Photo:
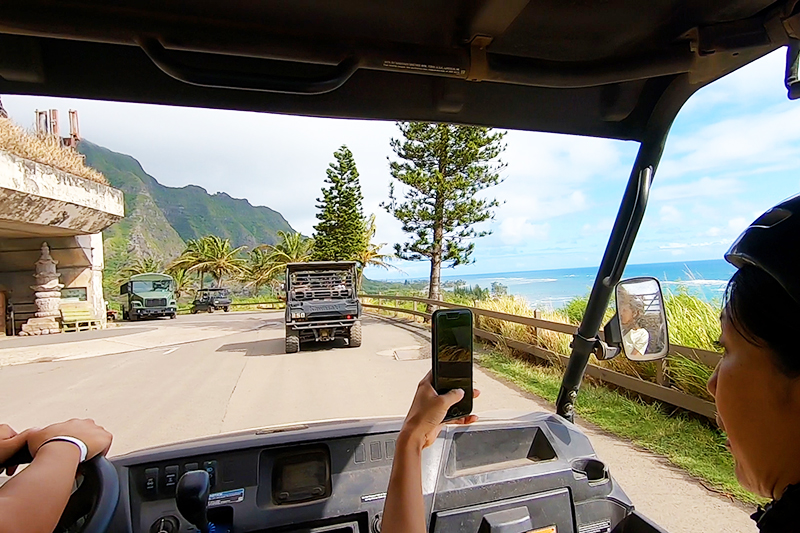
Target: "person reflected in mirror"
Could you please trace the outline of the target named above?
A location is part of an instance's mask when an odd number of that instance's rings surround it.
[[[426,515],[422,484],[422,450],[433,444],[444,426],[443,421],[449,408],[463,399],[465,393],[463,389],[455,389],[441,395],[432,387],[432,375],[430,371],[419,383],[416,393],[397,440],[390,479],[385,502],[382,523],[382,533],[423,533],[427,532]],[[447,424],[471,424],[479,418],[473,414],[459,419],[448,421]],[[481,392],[473,387],[473,398],[477,398]]]
[[[111,445],[113,435],[91,420],[72,419],[68,421],[48,426],[42,429],[33,428],[17,433],[8,425],[0,424],[0,472],[12,477],[0,489],[0,533],[49,533],[55,529],[72,493],[78,466],[82,462],[98,455],[106,455]],[[15,475],[16,466],[2,467],[8,460],[26,447],[33,458],[31,464]]]
[[[623,336],[623,344],[626,355],[630,358],[640,358],[645,355],[649,343],[650,337],[649,333],[642,323],[644,315],[644,305],[641,299],[630,294],[624,287],[620,286],[617,291],[617,297],[620,323]]]

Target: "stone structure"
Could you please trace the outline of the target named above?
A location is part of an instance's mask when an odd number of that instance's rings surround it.
[[[2,320],[5,305],[0,311],[0,337],[4,331],[14,335],[23,324],[33,326],[35,322],[25,323],[30,319],[56,320],[53,316],[42,316],[41,312],[59,315],[58,308],[39,308],[40,293],[50,293],[55,285],[62,285],[61,298],[65,301],[81,301],[91,308],[92,315],[104,325],[106,313],[102,285],[103,261],[103,245],[101,231],[122,218],[124,214],[124,205],[122,192],[107,185],[92,181],[0,151],[0,296],[7,298],[13,313],[13,320]],[[47,283],[37,278],[37,285],[30,285],[33,266],[42,255],[42,242],[47,241],[50,259],[57,262],[60,277]],[[53,331],[52,322],[48,321],[48,326],[40,328],[42,333]]]
[[[51,257],[49,248],[46,242],[41,246],[41,256],[35,265],[35,277],[37,281],[36,285],[30,286],[34,291],[36,309],[35,318],[31,318],[22,327],[21,335],[36,335],[56,333],[60,333],[60,324],[58,320],[60,313],[61,289],[65,286],[59,282],[60,275],[56,270],[57,262]]]

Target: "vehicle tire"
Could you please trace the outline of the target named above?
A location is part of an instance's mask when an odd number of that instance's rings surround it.
[[[214,312],[214,308],[213,306],[209,306],[208,309],[208,313],[212,313]]]
[[[226,313],[230,311],[230,307],[229,306],[225,306],[227,307],[223,307],[225,308],[223,309]]]
[[[285,343],[285,353],[295,353],[299,351],[300,347],[300,342],[299,333],[293,330],[287,328],[286,332]]]
[[[197,309],[193,307],[191,310],[191,314],[197,314]]]
[[[354,348],[360,347],[362,343],[362,326],[360,321],[356,321],[351,327],[349,333],[349,341],[348,346]]]
[[[132,321],[137,321],[138,319],[139,318],[137,313],[135,312],[129,312],[129,320]]]
[[[171,319],[176,319],[176,314],[174,313],[172,314],[170,314],[169,317]]]
[[[123,309],[122,312],[122,320],[125,321],[129,320],[127,312]]]

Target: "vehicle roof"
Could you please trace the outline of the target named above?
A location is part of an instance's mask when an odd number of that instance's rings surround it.
[[[145,273],[141,274],[137,274],[130,277],[128,281],[159,281],[167,279],[171,280],[173,279],[170,275],[161,273]]]
[[[678,107],[698,88],[786,44],[791,23],[784,22],[797,0],[607,0],[603,2],[504,0],[344,0],[333,2],[290,0],[263,2],[200,0],[117,0],[6,0],[0,15],[0,48],[8,52],[0,60],[0,93],[32,94],[334,117],[447,122],[638,140],[647,136],[648,122],[667,91],[674,90]]]
[[[322,270],[331,269],[348,269],[357,266],[356,261],[316,261],[312,262],[303,262],[289,263],[285,266],[289,269]]]

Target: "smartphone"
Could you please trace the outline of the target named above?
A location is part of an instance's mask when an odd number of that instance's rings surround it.
[[[432,316],[432,353],[433,367],[432,372],[434,389],[440,394],[459,388],[465,391],[464,398],[449,409],[444,420],[450,420],[466,416],[471,413],[473,405],[473,320],[471,311],[467,309],[442,309],[434,312]]]

